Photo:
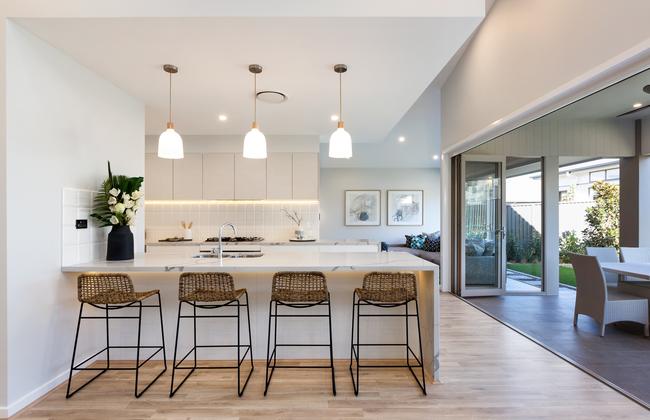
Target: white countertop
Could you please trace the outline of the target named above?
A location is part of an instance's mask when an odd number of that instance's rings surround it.
[[[379,241],[374,241],[361,239],[359,240],[327,240],[305,241],[268,241],[232,242],[224,242],[224,245],[232,246],[237,245],[275,246],[308,245],[315,245],[319,246],[328,245],[379,245]],[[147,242],[146,246],[218,246],[218,242],[196,241],[181,241],[177,242]]]
[[[397,271],[401,270],[410,271],[437,271],[437,265],[408,253],[380,252],[293,252],[288,250],[268,253],[258,258],[224,258],[222,263],[217,259],[201,259],[184,256],[149,254],[137,254],[134,260],[126,261],[108,261],[102,260],[62,267],[62,272],[155,272],[178,271],[219,272],[255,272],[278,271],[366,271],[384,270]]]

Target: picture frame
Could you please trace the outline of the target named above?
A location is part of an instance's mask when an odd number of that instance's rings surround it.
[[[424,223],[424,197],[423,190],[387,190],[387,225],[392,226],[422,226]]]
[[[381,225],[381,190],[345,190],[344,211],[345,226],[377,226]]]

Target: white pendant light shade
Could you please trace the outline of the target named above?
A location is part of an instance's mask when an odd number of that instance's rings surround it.
[[[159,136],[158,149],[158,157],[166,159],[183,159],[184,155],[183,142],[181,136],[175,131],[173,122],[172,121],[172,103],[171,78],[172,74],[176,74],[179,70],[176,66],[169,64],[165,64],[162,69],[169,74],[169,115],[167,125],[167,129]]]
[[[253,74],[254,78],[253,101],[253,110],[254,118],[251,130],[245,135],[243,147],[243,157],[250,159],[267,159],[267,154],[266,139],[263,133],[259,129],[256,116],[257,92],[256,79],[258,74],[262,72],[262,66],[255,64],[251,64],[249,67],[249,72]]]
[[[243,157],[251,159],[266,159],[267,157],[266,139],[264,135],[258,128],[256,124],[253,124],[253,128],[247,133],[244,140],[243,151]]]
[[[343,124],[340,122],[338,128],[331,134],[329,142],[329,151],[328,156],[331,158],[341,158],[348,159],[352,157],[352,143],[350,134],[345,130]]]
[[[172,127],[168,127],[159,137],[158,148],[158,157],[168,159],[183,159],[184,157],[183,141],[180,135]]]
[[[352,157],[352,142],[350,134],[345,130],[342,118],[343,113],[342,102],[342,85],[341,74],[347,71],[347,66],[344,64],[338,64],[334,66],[334,70],[339,76],[339,101],[338,128],[331,134],[329,142],[329,151],[328,155],[330,158],[343,159],[348,159]]]

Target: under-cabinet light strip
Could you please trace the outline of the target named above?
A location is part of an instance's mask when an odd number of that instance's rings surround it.
[[[319,204],[319,200],[145,200],[145,205],[159,205],[163,204],[178,205],[195,205],[234,204],[260,204],[264,205],[281,204]]]

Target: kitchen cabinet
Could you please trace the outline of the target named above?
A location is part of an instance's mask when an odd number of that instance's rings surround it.
[[[235,198],[235,176],[234,161],[235,157],[234,153],[208,153],[203,155],[203,199],[208,200],[231,200]]]
[[[274,152],[269,154],[267,159],[246,159],[239,153],[222,153],[186,153],[184,159],[177,160],[159,159],[155,153],[147,153],[145,157],[145,180],[146,198],[150,200],[271,200],[319,200],[319,154],[304,152],[293,153],[289,152]]]
[[[267,158],[266,169],[267,186],[266,187],[266,198],[270,200],[277,200],[292,199],[292,175],[293,171],[292,162],[292,153],[278,153],[269,153]]]
[[[173,197],[173,160],[158,158],[156,153],[147,153],[145,156],[145,175],[144,179],[145,197],[149,200],[171,200]]]
[[[235,199],[246,200],[266,199],[266,159],[250,159],[244,158],[242,154],[238,153],[235,156]]]
[[[203,155],[199,153],[189,153],[182,159],[173,160],[173,200],[201,200],[203,197]]]
[[[319,157],[318,153],[293,153],[292,166],[292,198],[304,200],[317,200],[319,197]]]

